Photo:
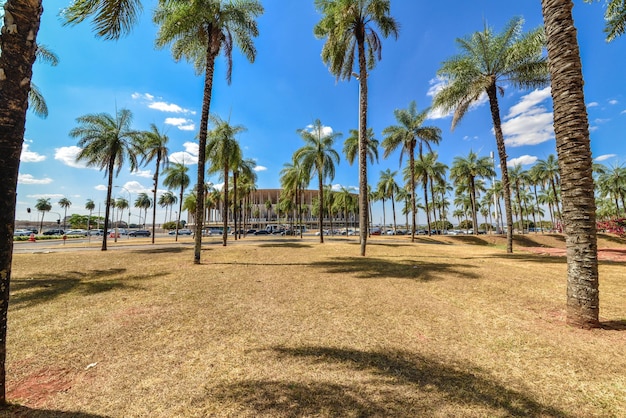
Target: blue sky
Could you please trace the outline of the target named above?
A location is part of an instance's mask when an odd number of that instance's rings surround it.
[[[67,133],[76,126],[76,117],[90,113],[115,113],[116,109],[125,108],[132,110],[135,129],[147,130],[152,122],[169,135],[171,158],[190,164],[190,178],[195,179],[198,125],[202,101],[203,77],[197,76],[188,62],[174,62],[168,49],[154,50],[156,29],[150,18],[156,1],[145,0],[141,21],[130,35],[118,41],[106,41],[95,38],[88,23],[63,28],[58,12],[68,1],[46,3],[38,40],[59,55],[60,65],[35,64],[34,80],[46,98],[50,114],[46,120],[28,113],[18,188],[16,220],[36,220],[39,213],[26,214],[39,197],[50,197],[54,212],[63,213],[57,202],[65,196],[73,203],[68,212],[86,214],[85,201],[92,198],[104,213],[106,179],[103,172],[75,163],[76,143]],[[211,106],[212,113],[248,129],[238,137],[246,158],[253,158],[258,166],[258,188],[279,188],[279,172],[303,143],[296,131],[318,120],[343,136],[335,145],[340,153],[349,130],[358,128],[358,82],[336,81],[319,58],[323,42],[313,37],[313,26],[320,20],[312,0],[264,0],[265,14],[259,19],[260,35],[256,40],[257,58],[253,65],[235,51],[232,84],[226,85],[224,57],[218,57]],[[499,32],[515,15],[525,18],[525,31],[542,25],[540,0],[505,1],[499,0],[445,0],[434,2],[391,0],[391,12],[400,24],[400,38],[383,40],[382,60],[370,74],[368,124],[381,142],[383,128],[395,124],[393,109],[406,108],[413,99],[420,110],[428,107],[437,84],[436,73],[442,62],[457,53],[455,39],[482,29],[485,22]],[[589,4],[576,0],[574,11],[581,50],[594,159],[605,164],[621,164],[626,158],[626,91],[618,56],[626,56],[626,38],[607,44],[603,38],[603,3]],[[550,90],[519,91],[507,86],[500,105],[510,164],[521,163],[525,168],[555,152]],[[443,140],[436,148],[440,160],[450,166],[454,157],[474,151],[485,157],[495,150],[489,107],[482,103],[467,114],[455,131],[450,131],[450,117],[434,117],[425,123],[441,127]],[[138,193],[150,191],[153,163],[132,174],[126,167],[114,181],[114,196],[135,200]],[[397,183],[403,184],[398,151],[385,160],[368,167],[370,184],[377,184],[380,172],[388,168],[398,172]],[[358,186],[358,168],[342,159],[331,184],[352,187]],[[374,207],[374,222],[383,221],[380,203]],[[164,210],[157,208],[157,222],[162,222]],[[219,177],[208,177],[209,182],[220,183]]]

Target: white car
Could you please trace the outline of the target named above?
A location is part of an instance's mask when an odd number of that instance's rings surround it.
[[[17,229],[16,231],[15,229],[13,236],[30,236],[32,232],[33,231],[21,229]]]

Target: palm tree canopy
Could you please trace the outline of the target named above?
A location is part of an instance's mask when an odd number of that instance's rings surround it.
[[[190,183],[190,179],[187,173],[190,168],[181,163],[172,163],[164,172],[165,177],[163,183],[167,187],[173,189],[184,189],[188,187]]]
[[[497,87],[501,94],[505,93],[501,84],[505,83],[519,89],[538,88],[546,86],[549,82],[547,60],[543,50],[546,39],[542,27],[522,35],[523,18],[513,18],[500,34],[495,34],[493,30],[485,25],[484,30],[456,40],[461,53],[444,62],[437,75],[444,80],[445,86],[434,96],[433,107],[445,113],[454,111],[452,122],[453,129],[463,117],[472,103],[478,101],[487,89]]]
[[[93,200],[92,199],[88,199],[85,204],[85,209],[91,211],[93,211],[95,208],[95,204]]]
[[[163,133],[161,133],[154,123],[150,125],[150,130],[142,132],[140,141],[141,157],[141,165],[146,164],[156,159],[158,163],[163,165],[164,169],[167,166],[169,150],[167,146],[169,141],[169,137]]]
[[[72,204],[72,203],[69,199],[64,197],[65,198],[61,198],[58,203],[61,208],[69,208]]]
[[[623,0],[607,0],[607,7],[605,13],[605,17],[606,25],[604,30],[606,34],[606,40],[609,42],[613,41],[615,38],[624,34],[626,30],[626,2]]]
[[[232,125],[227,121],[225,121],[216,116],[212,116],[211,120],[215,127],[214,129],[208,132],[208,137],[206,149],[206,154],[207,158],[210,162],[209,173],[221,173],[222,176],[226,175],[223,171],[225,166],[232,168],[239,166],[242,160],[242,152],[236,137],[240,133],[245,132],[246,128],[242,125]]]
[[[135,208],[147,209],[152,207],[152,199],[145,193],[139,193],[139,194],[134,203]]]
[[[191,0],[189,1],[160,1],[153,17],[154,22],[160,26],[155,43],[158,49],[172,44],[172,53],[175,60],[179,61],[183,58],[193,64],[198,74],[205,72],[207,60],[218,55],[221,50],[227,59],[226,79],[230,85],[232,70],[232,55],[233,45],[237,46],[241,52],[250,62],[254,62],[256,55],[256,50],[253,39],[259,35],[258,26],[255,19],[264,13],[264,7],[257,0],[238,0],[234,1],[212,0]]]
[[[76,119],[80,125],[70,131],[69,135],[74,138],[79,138],[78,145],[81,149],[76,158],[77,161],[85,161],[88,166],[95,166],[108,172],[111,162],[118,175],[127,158],[129,160],[131,172],[137,168],[137,145],[141,136],[140,132],[131,129],[132,113],[126,109],[120,109],[114,117],[105,113],[84,115]]]
[[[454,158],[450,173],[452,178],[456,184],[466,184],[471,179],[478,178],[491,177],[495,175],[492,163],[490,157],[478,157],[478,155],[471,150],[467,157],[459,156]]]
[[[332,130],[322,125],[321,121],[318,119],[307,129],[300,129],[297,131],[305,143],[304,146],[295,152],[294,157],[301,162],[305,170],[312,174],[317,173],[324,178],[334,178],[335,172],[335,164],[339,163],[340,158],[338,153],[333,147],[335,140],[342,135],[338,132],[332,132]]]
[[[176,204],[178,201],[178,197],[170,191],[167,191],[160,196],[157,203],[160,205],[158,206],[164,207]]]
[[[350,135],[344,142],[343,152],[349,164],[352,165],[358,153],[359,143],[359,134],[358,130],[352,129],[349,131]],[[373,128],[368,128],[366,135],[366,144],[368,157],[371,163],[377,162],[379,157],[378,151],[379,141],[374,136]]]
[[[323,17],[314,28],[315,37],[327,39],[322,50],[322,61],[329,66],[330,72],[339,79],[350,79],[354,70],[354,61],[356,49],[359,41],[363,42],[366,49],[368,69],[373,69],[377,60],[381,60],[382,44],[380,37],[375,29],[376,26],[384,38],[392,34],[397,40],[399,24],[390,16],[390,0],[315,0],[315,7]]]
[[[50,202],[50,198],[40,198],[36,201],[35,205],[35,209],[41,212],[46,212],[51,210],[52,209],[52,205]]]
[[[402,163],[402,158],[404,154],[410,155],[414,151],[415,147],[419,147],[421,153],[423,143],[430,150],[431,148],[430,143],[437,144],[441,141],[441,129],[434,126],[422,126],[428,116],[429,108],[418,113],[415,101],[412,101],[407,109],[398,109],[394,110],[394,115],[399,125],[389,126],[383,130],[384,137],[382,144],[384,151],[383,157],[386,158],[399,147],[401,147],[400,162],[400,166]]]
[[[141,0],[78,0],[72,2],[69,7],[62,11],[62,15],[65,20],[64,25],[74,25],[82,22],[88,18],[93,16],[93,25],[97,36],[107,39],[116,39],[129,33],[132,27],[136,22],[142,10]]]

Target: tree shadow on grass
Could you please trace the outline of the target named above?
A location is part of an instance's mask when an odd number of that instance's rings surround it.
[[[504,253],[500,254],[482,255],[479,257],[475,257],[473,258],[490,259],[495,259],[516,260],[522,262],[529,262],[541,264],[566,264],[566,259],[562,257],[553,256],[545,254],[523,253],[517,252],[519,253],[508,254]]]
[[[458,235],[456,236],[448,236],[447,238],[454,241],[458,241],[459,243],[472,245],[489,246],[493,245],[493,244],[484,239],[479,236],[469,235]]]
[[[10,405],[0,409],[0,417],[38,418],[107,418],[107,416],[80,412],[63,411],[44,409],[36,409],[18,405]]]
[[[306,244],[298,242],[286,242],[282,243],[269,243],[259,244],[258,247],[271,248],[310,248],[313,246],[310,244]]]
[[[417,393],[415,397],[392,391],[373,400],[363,396],[363,391],[358,388],[333,384],[298,384],[254,381],[237,384],[225,389],[223,394],[260,412],[286,416],[314,415],[330,404],[329,416],[401,416],[410,411],[413,416],[427,416],[438,410],[440,402],[455,403],[462,407],[474,405],[478,408],[489,408],[494,416],[501,415],[524,417],[528,416],[567,417],[567,413],[540,403],[527,394],[508,388],[489,378],[485,372],[471,365],[448,365],[434,359],[403,351],[366,351],[313,346],[296,348],[278,346],[272,348],[280,356],[309,359],[318,371],[320,364],[327,364],[332,367],[342,365],[353,372],[364,373],[384,378],[391,386],[408,386],[408,393]],[[376,384],[376,380],[363,377],[358,381]],[[268,389],[262,389],[269,383]]]
[[[468,268],[474,268],[476,267],[457,263],[447,263],[439,262],[433,263],[409,259],[394,261],[384,259],[370,258],[345,257],[341,258],[334,258],[327,261],[315,262],[310,265],[325,270],[329,273],[334,274],[354,274],[357,278],[368,279],[394,278],[424,281],[441,280],[448,276],[453,275],[469,279],[476,279],[481,277],[477,274],[467,271]]]
[[[85,295],[89,295],[121,289],[142,289],[129,283],[134,281],[153,278],[158,275],[127,275],[117,278],[111,277],[124,274],[126,269],[118,268],[103,270],[93,270],[85,272],[69,272],[62,274],[43,274],[26,278],[14,277],[11,281],[11,292],[10,301],[12,309],[21,309],[50,301],[62,295],[74,292]]]
[[[176,254],[192,250],[190,248],[176,247],[154,247],[156,248],[141,249],[137,249],[132,251],[132,253],[143,254]]]
[[[600,328],[605,329],[603,330],[618,331],[626,331],[626,319],[622,320],[618,320],[602,321],[600,323]]]
[[[626,239],[618,237],[618,236],[612,234],[606,233],[598,233],[598,238],[599,238],[615,243],[623,245],[626,245]]]

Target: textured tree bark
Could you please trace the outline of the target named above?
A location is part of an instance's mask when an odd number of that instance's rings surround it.
[[[546,33],[554,112],[554,125],[559,165],[561,175],[562,213],[566,237],[567,271],[567,320],[569,324],[585,328],[599,327],[599,302],[596,221],[594,187],[587,112],[584,98],[582,69],[580,55],[572,13],[573,4],[572,0],[542,0],[542,8]]]
[[[360,255],[365,257],[368,232],[368,192],[367,169],[367,73],[367,69],[365,55],[364,36],[359,36],[357,40],[358,46],[359,76],[359,90],[360,94],[359,101],[360,106],[359,125],[359,219]]]
[[[41,0],[7,0],[4,5],[5,13],[0,39],[0,110],[0,180],[0,243],[0,406],[6,405],[6,351],[7,319],[12,258],[14,222],[16,205],[16,191],[18,174],[25,129],[26,112],[28,107],[28,99],[36,50],[36,38],[39,28],[41,15],[43,11]]]

